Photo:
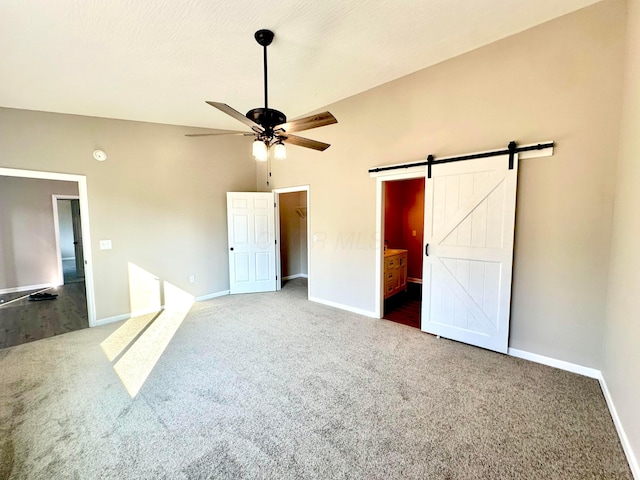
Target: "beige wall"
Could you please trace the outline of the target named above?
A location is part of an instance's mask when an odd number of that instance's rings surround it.
[[[603,374],[634,453],[636,475],[640,475],[638,461],[640,454],[640,376],[638,372],[640,365],[640,245],[640,57],[640,0],[630,0],[627,47],[626,74],[624,92],[624,103],[616,188],[608,298],[608,304],[604,348]]]
[[[52,194],[71,195],[78,195],[78,182],[68,182],[8,177],[0,176],[0,290],[17,288],[54,283],[58,281],[58,254],[56,246]]]
[[[551,140],[558,142],[554,157],[522,160],[519,177],[510,347],[592,367],[600,366],[608,271],[614,173],[620,113],[624,41],[625,1],[614,0],[598,4],[326,107],[339,119],[339,124],[311,131],[307,136],[333,144],[323,153],[288,146],[288,160],[273,163],[272,187],[310,184],[311,234],[318,237],[311,245],[310,270],[312,277],[310,296],[372,312],[375,308],[375,182],[366,171],[370,167],[423,159],[430,153],[439,156],[505,147],[510,139],[523,143]]]
[[[7,109],[0,109],[0,167],[86,175],[94,269],[97,319],[129,313],[130,309],[128,275],[129,262],[197,297],[229,289],[225,192],[230,191],[251,191],[256,188],[255,166],[250,154],[250,142],[245,138],[227,137],[189,138],[183,136],[191,128]],[[109,158],[104,162],[98,162],[91,157],[95,148],[104,148]],[[113,250],[99,250],[98,243],[102,239],[112,239]],[[196,284],[189,284],[189,275],[196,275]]]

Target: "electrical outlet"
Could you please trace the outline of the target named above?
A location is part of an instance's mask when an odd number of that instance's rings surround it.
[[[189,277],[189,281],[191,284],[195,283],[195,277],[196,276],[192,275],[190,276]]]
[[[412,236],[415,237],[416,237],[417,233],[417,231],[415,230],[412,231]]]
[[[107,250],[112,249],[112,244],[111,240],[100,240],[99,245],[100,249],[103,250]]]

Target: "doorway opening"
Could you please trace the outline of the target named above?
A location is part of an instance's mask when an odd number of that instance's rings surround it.
[[[85,175],[79,175],[4,168],[0,168],[0,180],[5,179],[7,185],[13,181],[19,193],[12,197],[17,201],[30,202],[27,208],[2,209],[8,217],[2,223],[0,233],[3,237],[0,261],[4,265],[0,270],[0,289],[4,296],[0,301],[7,316],[22,303],[36,307],[41,310],[51,309],[57,304],[60,312],[76,311],[84,326],[95,327],[96,317],[91,256],[87,184]],[[60,197],[71,197],[75,202],[79,241],[75,259],[83,264],[83,279],[66,287],[63,276],[58,244],[55,235],[59,232],[53,217],[57,212],[57,205],[51,201],[54,194]],[[58,296],[56,300],[30,301],[29,295],[42,290]],[[44,324],[39,319],[44,316],[51,320],[53,313],[41,312],[32,316],[35,325]],[[72,329],[61,313],[61,329],[56,330],[53,335]],[[27,197],[25,185],[19,182],[32,182],[34,195]],[[41,219],[45,220],[38,223],[43,231],[36,235],[33,222]],[[55,187],[42,196],[44,183]],[[24,332],[23,320],[16,332]],[[0,189],[4,195],[8,195],[9,188]],[[31,335],[26,341],[37,340]],[[65,289],[64,295],[56,290]],[[26,253],[16,251],[26,248]],[[71,303],[62,309],[66,301]],[[40,332],[49,337],[48,332]],[[10,269],[11,264],[16,268]]]
[[[75,282],[64,282],[60,239],[62,234],[65,255],[83,262],[82,251],[79,255],[74,252],[74,229],[78,245],[82,249],[78,182],[47,179],[0,176],[0,202],[4,207],[0,222],[3,226],[2,257],[3,274],[0,280],[0,347],[8,347],[89,327],[84,270],[73,267]]]
[[[56,238],[56,247],[58,255],[58,284],[63,285],[74,283],[84,282],[84,262],[82,232],[82,224],[80,208],[80,201],[78,196],[70,196],[53,194],[54,224]]]
[[[422,280],[423,265],[424,205],[425,179],[423,177],[383,182],[384,209],[383,214],[383,239],[384,243],[383,254],[384,258],[382,276],[383,291],[383,318],[417,328],[421,328]]]
[[[309,265],[309,227],[308,204],[309,191],[308,186],[275,189],[277,210],[276,219],[276,239],[278,248],[276,250],[277,276],[277,291],[289,282],[298,286],[306,288],[308,297]]]

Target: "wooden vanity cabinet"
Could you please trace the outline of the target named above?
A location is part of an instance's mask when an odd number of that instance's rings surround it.
[[[384,255],[384,281],[385,289],[384,298],[386,299],[402,291],[406,291],[407,287],[407,250],[393,249],[395,250],[387,250]]]

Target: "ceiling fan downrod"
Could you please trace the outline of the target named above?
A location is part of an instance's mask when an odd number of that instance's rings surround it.
[[[265,130],[257,137],[269,144],[274,137],[274,127],[278,125],[283,124],[287,121],[286,117],[282,112],[268,107],[268,82],[267,47],[272,43],[274,36],[273,32],[267,29],[257,30],[254,36],[258,44],[263,47],[264,92],[265,100],[265,107],[253,109],[246,113],[246,117],[260,125]]]
[[[271,31],[266,29],[262,29],[257,31],[254,36],[258,44],[263,47],[263,61],[264,83],[265,110],[268,110],[268,85],[267,68],[268,70],[267,61],[267,48],[272,42],[275,34]]]

